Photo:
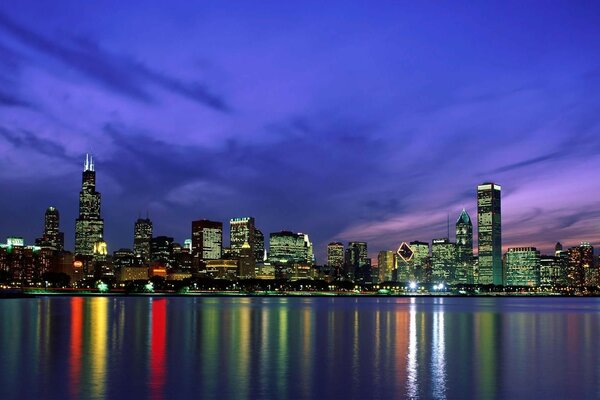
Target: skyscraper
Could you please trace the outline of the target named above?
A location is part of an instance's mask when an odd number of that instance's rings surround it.
[[[58,210],[54,207],[48,207],[45,213],[44,226],[44,232],[41,238],[36,240],[36,245],[43,247],[49,247],[59,251],[64,251],[64,233],[59,230],[60,218]]]
[[[153,226],[152,221],[148,218],[144,219],[140,218],[135,222],[134,229],[134,243],[133,248],[135,257],[141,258],[143,262],[147,262],[150,257],[150,253],[151,243],[153,231]]]
[[[464,208],[456,222],[456,246],[457,256],[456,283],[467,284],[465,283],[473,284],[473,228],[471,218]]]
[[[238,256],[243,245],[247,242],[253,250],[255,249],[254,242],[254,238],[256,230],[254,217],[242,217],[240,218],[234,218],[230,220],[230,248],[232,256],[236,257]]]
[[[248,242],[245,242],[240,251],[238,265],[238,277],[244,279],[251,278],[255,278],[255,272],[256,266],[255,255]]]
[[[313,262],[309,258],[313,251],[307,247],[310,243],[307,235],[300,233],[295,233],[288,231],[270,233],[269,250],[269,261],[276,264],[301,263],[309,264]]]
[[[503,285],[503,279],[502,250],[501,229],[501,186],[493,183],[485,183],[478,186],[477,190],[478,222],[478,252],[479,264],[477,282],[479,284],[486,284]]]
[[[568,251],[567,278],[567,283],[572,287],[581,287],[586,285],[586,275],[588,270],[593,267],[593,247],[587,242],[583,242],[578,246],[569,248]]]
[[[443,238],[439,239],[433,239],[431,249],[432,280],[436,283],[448,283],[452,284],[456,283],[456,245],[448,240],[448,238]]]
[[[94,256],[94,246],[103,240],[103,236],[104,222],[100,215],[101,201],[101,197],[100,193],[96,191],[96,175],[92,156],[86,154],[86,158],[82,178],[82,187],[79,197],[79,216],[76,220],[75,235],[75,254],[85,256]]]
[[[255,261],[257,262],[261,262],[265,260],[265,241],[263,232],[258,229],[255,228],[254,235],[254,247]]]
[[[378,263],[379,283],[393,280],[392,279],[392,274],[396,266],[396,254],[392,251],[380,251],[378,254]]]
[[[509,248],[506,254],[505,265],[506,263],[506,286],[539,286],[540,282],[540,252],[534,247],[520,247],[518,248]]]
[[[345,274],[348,279],[352,280],[356,279],[357,275],[361,274],[363,268],[367,266],[370,268],[370,259],[368,259],[367,242],[349,242],[346,249],[345,266]]]
[[[327,245],[327,265],[330,269],[334,277],[338,277],[341,275],[345,257],[344,256],[344,247],[343,243],[339,242],[332,242]]]
[[[207,220],[197,220],[192,222],[192,254],[195,265],[198,265],[199,261],[214,260],[222,259],[222,222],[211,221]]]

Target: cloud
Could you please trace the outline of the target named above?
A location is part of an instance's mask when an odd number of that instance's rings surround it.
[[[231,112],[231,107],[224,99],[211,91],[206,84],[195,82],[184,82],[178,79],[151,69],[141,63],[137,62],[125,57],[113,55],[103,49],[95,42],[89,39],[77,38],[66,44],[60,44],[22,26],[4,14],[0,13],[0,27],[28,46],[61,62],[75,69],[109,89],[137,100],[149,103],[156,102],[146,86],[153,85],[177,94],[221,112],[227,113]]]
[[[2,137],[10,143],[16,148],[39,153],[47,156],[59,158],[69,161],[74,162],[75,160],[67,155],[66,148],[62,145],[54,141],[40,137],[29,131],[25,130],[17,130],[19,131],[10,130],[4,127],[0,127],[0,137]]]
[[[33,108],[33,105],[27,101],[15,95],[0,91],[0,106],[9,107],[18,107]]]

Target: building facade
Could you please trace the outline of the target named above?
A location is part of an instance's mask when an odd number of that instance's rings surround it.
[[[509,248],[505,256],[506,284],[508,286],[540,286],[540,262],[541,258],[540,253],[535,247],[519,247],[517,248]]]
[[[104,222],[101,216],[101,197],[100,193],[96,191],[96,174],[92,156],[86,154],[86,159],[82,176],[82,187],[79,197],[79,215],[76,220],[75,235],[75,255],[86,256],[94,256],[94,246],[103,240],[104,228]]]
[[[456,236],[456,268],[455,279],[457,284],[473,284],[473,227],[471,218],[464,208],[456,222],[455,228]]]
[[[393,273],[396,268],[396,254],[392,251],[380,251],[378,254],[378,279],[379,283],[392,281],[393,277]]]
[[[223,225],[221,222],[205,220],[197,220],[192,222],[192,256],[195,263],[208,260],[217,260],[222,258],[223,246],[222,247]]]
[[[153,226],[152,221],[148,218],[143,219],[139,218],[134,225],[134,239],[133,250],[134,256],[140,258],[142,262],[147,262],[150,258],[151,247],[151,243],[153,232]]]
[[[476,283],[484,285],[490,284],[499,285],[503,284],[502,242],[501,237],[501,186],[493,183],[485,183],[477,187],[477,206],[478,228],[478,252],[479,262]]]
[[[447,283],[452,284],[456,283],[457,250],[456,244],[449,241],[448,238],[443,238],[439,239],[433,239],[431,249],[432,283]]]
[[[232,257],[238,257],[242,247],[246,242],[250,245],[252,249],[255,249],[255,238],[256,230],[254,217],[241,217],[239,218],[234,218],[230,220],[230,250]]]

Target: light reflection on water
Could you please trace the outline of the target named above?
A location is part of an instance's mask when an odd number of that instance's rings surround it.
[[[438,399],[471,398],[591,398],[600,394],[600,301],[595,299],[523,298],[500,299],[482,298],[244,298],[58,297],[0,301],[0,398],[72,399],[131,398],[167,399],[180,398],[385,398]]]

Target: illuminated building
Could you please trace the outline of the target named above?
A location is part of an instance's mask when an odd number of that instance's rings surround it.
[[[558,285],[566,285],[566,274],[567,258],[561,255],[549,256],[544,255],[540,257],[540,286],[546,287]]]
[[[153,262],[157,262],[170,268],[174,265],[173,252],[173,238],[165,236],[159,236],[152,238],[151,243],[151,257],[150,257]]]
[[[583,242],[578,246],[569,248],[567,252],[568,257],[567,266],[567,283],[572,287],[581,287],[590,282],[586,282],[586,271],[591,268],[594,268],[593,261],[593,247],[587,242]],[[591,275],[588,271],[587,275]]]
[[[505,256],[506,284],[508,286],[539,286],[540,282],[540,252],[534,247],[519,247],[517,248],[509,248]]]
[[[254,252],[250,245],[246,242],[242,247],[239,254],[239,266],[238,277],[245,279],[250,278],[254,278],[255,276],[256,261]]]
[[[288,231],[270,233],[268,260],[272,263],[277,264],[284,264],[299,263],[312,264],[312,245],[306,234],[299,233],[295,233]]]
[[[380,251],[378,254],[378,263],[379,283],[383,282],[392,281],[392,277],[393,273],[396,268],[396,254],[392,251]]]
[[[368,259],[367,242],[349,242],[345,252],[345,268],[344,274],[346,279],[351,280],[364,280],[364,273],[368,266],[369,274],[370,274],[370,259]]]
[[[254,247],[253,245],[255,255],[255,259],[257,262],[266,260],[265,245],[265,241],[263,232],[258,229],[255,229],[254,238]]]
[[[260,262],[262,263],[258,263],[256,268],[257,270],[256,278],[259,279],[275,279],[275,266],[268,262]]]
[[[246,243],[250,244],[251,248],[255,249],[254,242],[256,230],[254,217],[242,217],[240,218],[234,218],[230,220],[230,247],[231,253],[234,257],[238,256],[243,245]],[[264,247],[264,236],[263,238],[263,249]]]
[[[148,218],[143,219],[139,218],[134,225],[134,239],[133,250],[134,256],[140,258],[143,263],[148,262],[150,258],[151,243],[153,232],[153,226],[152,221]]]
[[[44,226],[44,232],[41,238],[36,240],[36,245],[43,247],[49,247],[60,252],[64,250],[64,233],[59,230],[60,220],[60,216],[58,210],[54,207],[50,207],[45,211]]]
[[[401,282],[417,281],[420,282],[429,282],[431,278],[429,248],[429,242],[413,241],[409,243],[403,242],[399,247],[397,251],[398,258],[397,258],[396,281]]]
[[[449,241],[447,237],[440,239],[435,239],[432,241],[431,252],[432,282],[437,283],[448,283],[452,284],[456,283],[456,279],[457,253],[456,244]]]
[[[125,266],[120,269],[119,281],[124,281],[145,280],[149,278],[149,268],[145,266]]]
[[[205,220],[197,220],[192,222],[192,254],[194,265],[198,265],[202,262],[208,260],[217,260],[222,258],[222,250],[223,224],[220,222]]]
[[[229,260],[207,260],[205,268],[206,268],[206,274],[214,278],[227,279],[232,280],[236,279],[238,272],[238,261],[234,259]]]
[[[94,245],[103,240],[104,222],[100,215],[101,201],[101,197],[100,193],[96,191],[96,174],[92,157],[86,154],[86,159],[82,176],[82,187],[79,197],[79,216],[76,220],[75,235],[75,255],[89,256],[93,256],[94,252]]]
[[[54,252],[52,249],[44,249],[37,246],[27,246],[22,237],[8,237],[5,245],[0,243],[0,254],[2,257],[0,264],[3,270],[7,271],[10,275],[12,282],[27,285],[40,280],[43,273],[49,271]]]
[[[148,269],[150,277],[157,276],[165,278],[167,277],[167,270],[166,266],[157,263]]]
[[[477,206],[478,228],[478,253],[479,261],[478,282],[474,283],[485,285],[490,284],[499,285],[503,285],[502,245],[501,234],[501,186],[493,183],[485,183],[477,187]]]
[[[456,222],[456,252],[457,264],[455,277],[456,283],[465,284],[473,284],[473,228],[471,218],[464,208]]]
[[[334,279],[340,277],[342,273],[345,258],[344,253],[344,245],[340,242],[332,242],[327,245],[327,266],[329,267],[330,273]]]

